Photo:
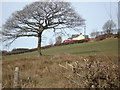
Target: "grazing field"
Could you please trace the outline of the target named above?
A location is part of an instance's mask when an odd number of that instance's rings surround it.
[[[102,41],[94,42],[82,43],[57,47],[50,48],[45,50],[42,50],[43,56],[38,56],[36,52],[27,53],[23,54],[16,55],[4,56],[2,62],[3,62],[2,67],[3,71],[2,73],[3,81],[2,79],[3,84],[3,88],[9,88],[13,87],[14,71],[14,70],[16,66],[20,68],[20,84],[22,88],[93,88],[91,87],[100,88],[118,88],[120,83],[119,80],[119,71],[118,62],[120,61],[118,57],[118,43],[117,39],[110,39]]]
[[[57,54],[66,53],[78,55],[92,55],[90,54],[94,55],[92,54],[105,55],[117,55],[118,53],[118,39],[109,39],[107,40],[100,41],[94,42],[88,42],[84,43],[74,44],[63,46],[58,46],[47,49],[42,50],[43,55],[53,55]],[[28,53],[26,53],[22,54],[14,55],[3,56],[3,60],[6,59],[12,59],[19,58],[34,57],[38,56],[38,52],[36,51]]]
[[[77,55],[84,54],[84,55],[88,54],[86,55],[91,54],[99,54],[100,56],[100,54],[104,55],[102,54],[109,55],[114,55],[118,54],[118,39],[110,39],[101,41],[94,42],[90,42],[75,44],[73,44],[65,46],[58,47],[52,48],[45,50],[43,50],[43,54],[48,55],[53,55],[57,53],[57,54],[60,53],[64,53],[64,52],[72,54],[79,54]]]

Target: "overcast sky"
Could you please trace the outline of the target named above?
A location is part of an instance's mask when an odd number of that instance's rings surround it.
[[[107,20],[110,19],[110,13],[111,15],[113,20],[117,25],[117,2],[110,2],[112,3],[108,2],[71,2],[71,4],[78,14],[85,19],[86,19],[86,34],[88,34],[88,35],[94,30],[102,31],[102,27]],[[10,17],[12,13],[18,10],[19,10],[23,9],[26,5],[31,3],[32,2],[1,2],[0,4],[1,7],[1,3],[2,3],[2,23],[4,24],[9,17]],[[21,38],[17,40],[8,48],[5,48],[8,50],[12,50],[14,48],[36,48],[37,46],[37,38],[35,38],[31,37],[33,38]],[[46,45],[49,44],[50,40],[53,41],[54,41],[53,36],[54,33],[50,32],[44,32],[43,35],[45,37],[44,39],[44,43],[43,41],[42,45]],[[69,34],[79,33],[80,32],[73,32]],[[67,37],[63,37],[63,39],[67,39]],[[110,6],[111,8],[111,14],[110,11]],[[84,32],[82,31],[81,31],[82,33]],[[2,48],[5,49],[4,47]],[[48,37],[49,35],[49,39]]]

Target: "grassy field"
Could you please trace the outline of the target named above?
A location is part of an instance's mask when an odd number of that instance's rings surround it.
[[[52,47],[52,48],[42,50],[43,55],[52,55],[66,53],[78,55],[92,55],[90,54],[94,55],[92,54],[105,55],[117,55],[118,53],[118,39],[110,39],[101,41],[93,42],[88,42],[84,43],[74,44],[63,46]],[[38,52],[36,51],[34,52],[26,53],[17,55],[13,55],[3,56],[3,60],[6,59],[11,59],[20,58],[24,58],[29,57],[27,58],[34,57],[38,56]]]
[[[27,53],[23,54],[16,55],[4,56],[2,62],[2,70],[3,68],[2,76],[3,78],[2,83],[4,88],[9,88],[13,87],[14,71],[14,70],[16,66],[20,68],[20,84],[22,88],[89,88],[93,87],[102,88],[118,88],[120,83],[119,80],[119,72],[118,74],[119,69],[118,65],[119,59],[117,53],[118,55],[118,43],[117,39],[107,39],[109,40],[105,40],[96,42],[91,42],[76,44],[63,46],[55,47],[43,50],[42,49],[43,56],[38,56],[38,53],[36,52]]]
[[[46,55],[52,55],[60,53],[64,53],[64,52],[72,54],[79,54],[77,55],[84,54],[102,54],[109,55],[107,54],[112,55],[116,55],[118,52],[118,40],[116,39],[111,39],[102,41],[95,42],[91,42],[83,43],[75,44],[64,46],[52,48],[45,50],[43,50],[43,54]]]

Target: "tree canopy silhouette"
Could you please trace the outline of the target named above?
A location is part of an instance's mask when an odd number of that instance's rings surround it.
[[[9,45],[15,40],[20,37],[25,37],[25,36],[29,37],[33,36],[38,38],[38,48],[37,46],[40,55],[42,55],[41,50],[41,36],[43,31],[46,30],[54,30],[54,31],[61,28],[71,28],[80,27],[85,24],[85,20],[77,14],[73,8],[71,7],[70,3],[66,2],[34,2],[29,5],[25,6],[22,10],[14,12],[9,18],[3,26],[2,34],[3,36],[3,41],[8,41],[7,45]]]
[[[113,20],[108,20],[103,26],[103,30],[108,33],[112,33],[111,32],[116,26],[116,25]]]

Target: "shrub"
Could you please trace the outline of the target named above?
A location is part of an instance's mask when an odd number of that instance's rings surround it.
[[[65,74],[67,73],[63,72],[63,77],[67,79],[71,87],[76,86],[74,87],[87,88],[118,88],[119,86],[119,80],[118,65],[108,63],[108,62],[93,60],[96,58],[91,57],[89,58],[84,59],[83,63],[76,61],[78,62],[71,63],[67,65],[71,65],[72,69],[70,67],[66,67],[69,71],[68,70],[67,75]]]

